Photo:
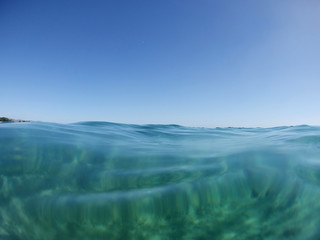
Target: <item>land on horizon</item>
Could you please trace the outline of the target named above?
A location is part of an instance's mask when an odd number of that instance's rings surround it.
[[[22,120],[18,119],[20,120],[14,119],[13,119],[5,117],[0,117],[0,122],[30,122],[30,120]]]

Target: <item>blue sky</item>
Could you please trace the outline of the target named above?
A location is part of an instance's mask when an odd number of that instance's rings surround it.
[[[92,120],[142,124],[146,123],[175,124],[210,127],[242,126],[247,127],[307,124],[320,126],[320,0],[297,1],[293,0],[276,1],[200,0],[127,1],[123,0],[97,1],[20,1],[0,0],[0,96],[0,115],[15,118],[67,123]]]

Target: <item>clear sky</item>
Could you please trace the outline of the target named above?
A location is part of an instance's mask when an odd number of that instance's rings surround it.
[[[63,123],[91,120],[142,124],[146,123],[175,124],[210,127],[243,126],[247,127],[307,124],[320,126],[320,0],[270,0],[266,1],[248,0],[160,0],[156,1],[144,0],[68,1],[64,0],[40,1],[0,0],[0,116]]]

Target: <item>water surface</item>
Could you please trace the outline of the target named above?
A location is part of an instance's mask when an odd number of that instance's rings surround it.
[[[0,239],[9,240],[119,239],[169,239],[195,239],[199,240],[214,239],[220,240],[229,239],[279,239],[316,240],[320,238],[320,127],[304,126],[265,128],[192,128],[175,125],[132,125],[101,122],[85,122],[73,124],[34,123],[0,123]]]

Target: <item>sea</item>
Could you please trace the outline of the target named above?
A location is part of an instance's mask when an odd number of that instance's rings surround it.
[[[304,125],[267,128],[211,128],[187,127],[176,125],[140,125],[103,122],[84,122],[69,124],[63,124],[39,122],[27,122],[23,123],[0,123],[0,240],[98,240],[102,239],[132,240],[273,240],[283,239],[296,240],[320,240],[320,127]]]

